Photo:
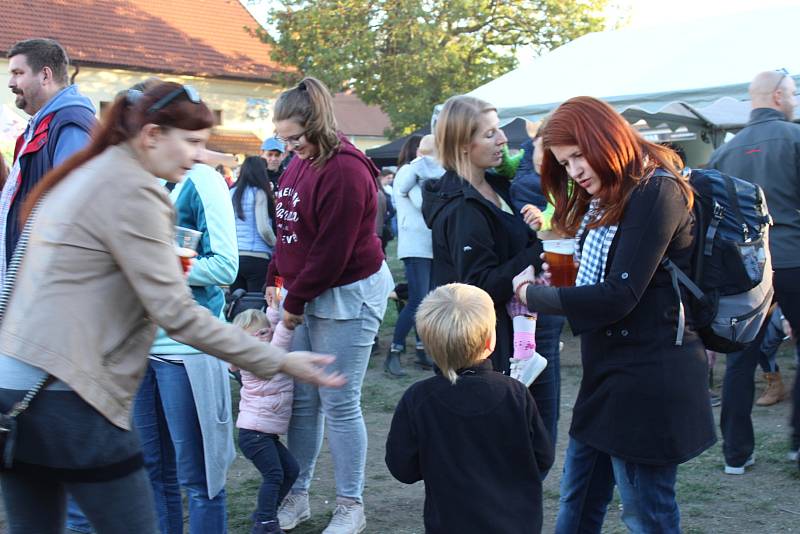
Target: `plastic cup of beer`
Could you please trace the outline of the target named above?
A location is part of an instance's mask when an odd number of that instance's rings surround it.
[[[567,287],[574,286],[577,274],[577,268],[575,265],[573,256],[575,245],[574,239],[559,239],[557,240],[547,240],[543,241],[543,246],[545,254],[545,260],[548,264],[551,275],[550,282],[552,286],[559,287]]]
[[[195,230],[179,226],[175,226],[175,241],[176,253],[179,258],[184,274],[188,273],[191,266],[191,260],[198,254],[196,252],[202,233]]]

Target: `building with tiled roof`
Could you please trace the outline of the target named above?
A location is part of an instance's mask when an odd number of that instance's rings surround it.
[[[365,104],[353,93],[339,93],[334,96],[334,111],[339,129],[347,134],[350,139],[360,148],[364,150],[387,143],[387,138],[384,132],[391,126],[389,117],[377,106],[369,106]]]
[[[251,32],[260,26],[238,0],[6,0],[0,5],[0,56],[4,57],[13,43],[26,38],[45,37],[56,39],[66,48],[73,65],[71,71],[82,93],[89,97],[100,111],[111,101],[117,92],[151,76],[195,86],[218,119],[211,148],[250,154],[255,140],[272,134],[271,113],[273,102],[282,89],[278,84],[277,75],[288,70],[270,59],[270,47]],[[14,107],[12,93],[4,90],[0,102],[24,118],[24,113]],[[0,58],[0,88],[7,85],[7,60]]]
[[[26,121],[27,115],[15,108],[13,94],[6,89],[8,80],[6,52],[17,41],[34,37],[55,38],[66,48],[72,62],[71,72],[82,93],[89,97],[100,111],[111,102],[117,92],[151,76],[195,86],[218,119],[209,147],[216,150],[246,154],[253,154],[258,141],[273,134],[271,115],[274,102],[281,90],[280,74],[292,71],[271,59],[270,46],[253,34],[260,25],[238,0],[4,0],[0,5],[0,105],[5,114],[14,113]],[[388,125],[388,119],[376,108],[366,106],[352,95],[337,95],[336,113],[344,132],[363,149],[385,142],[383,131]]]
[[[0,11],[0,50],[6,51],[13,42],[35,36],[54,37],[67,48],[73,61],[83,66],[126,69],[210,78],[221,78],[268,82],[273,81],[276,73],[286,70],[270,58],[270,47],[248,32],[261,27],[238,0],[5,0]]]

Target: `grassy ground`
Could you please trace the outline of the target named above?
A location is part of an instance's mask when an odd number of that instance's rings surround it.
[[[717,444],[703,454],[680,467],[677,488],[684,532],[696,534],[738,534],[800,532],[800,476],[794,464],[786,460],[789,407],[788,401],[769,408],[753,407],[753,418],[756,434],[756,465],[741,477],[724,475],[721,444]],[[384,445],[394,407],[407,386],[429,375],[413,368],[411,355],[404,358],[403,365],[410,375],[402,379],[389,379],[382,371],[383,351],[373,355],[363,389],[363,406],[370,440],[369,444],[365,496],[369,533],[423,533],[422,516],[425,489],[421,483],[410,486],[394,481],[383,463]],[[572,405],[576,396],[581,372],[577,340],[567,332],[562,336],[566,344],[562,357],[562,398],[556,463],[544,484],[544,532],[552,532],[558,507],[558,484],[562,468]],[[293,534],[316,534],[324,529],[334,505],[335,493],[330,455],[326,444],[319,459],[311,492],[312,519],[293,530]],[[252,508],[257,488],[257,472],[239,457],[229,479],[230,532],[245,534],[248,530],[248,515]],[[620,500],[616,497],[609,509],[603,532],[621,533],[627,532],[620,520]],[[789,346],[784,346],[778,356],[787,384],[792,382],[796,368]],[[382,345],[386,348],[392,331],[387,325],[382,332]],[[724,371],[724,357],[717,363],[716,374],[720,378]],[[764,387],[760,379],[757,385],[759,391]],[[715,408],[715,417],[719,418],[719,408]]]

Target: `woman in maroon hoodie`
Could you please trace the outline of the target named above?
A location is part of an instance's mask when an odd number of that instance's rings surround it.
[[[281,276],[285,291],[283,320],[289,328],[295,328],[294,346],[339,356],[332,367],[346,376],[348,383],[340,389],[296,386],[288,439],[289,448],[300,464],[300,474],[278,513],[281,528],[290,529],[309,518],[308,490],[322,442],[324,424],[328,424],[328,439],[333,459],[338,504],[324,534],[348,534],[362,532],[366,525],[362,500],[366,455],[367,435],[360,405],[360,392],[374,339],[385,311],[387,297],[393,284],[375,229],[377,206],[376,167],[337,130],[330,92],[315,78],[306,78],[295,87],[283,93],[276,102],[274,118],[277,136],[297,154],[282,176],[276,194],[277,242],[268,272],[266,297],[270,306],[277,306],[275,277]]]

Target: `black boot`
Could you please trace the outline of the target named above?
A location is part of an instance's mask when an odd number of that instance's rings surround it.
[[[415,364],[419,367],[424,370],[431,370],[435,364],[429,356],[428,356],[423,348],[416,348],[416,359]]]
[[[402,369],[400,362],[400,352],[390,349],[387,354],[384,364],[384,371],[392,377],[401,377],[406,376],[407,373]]]

